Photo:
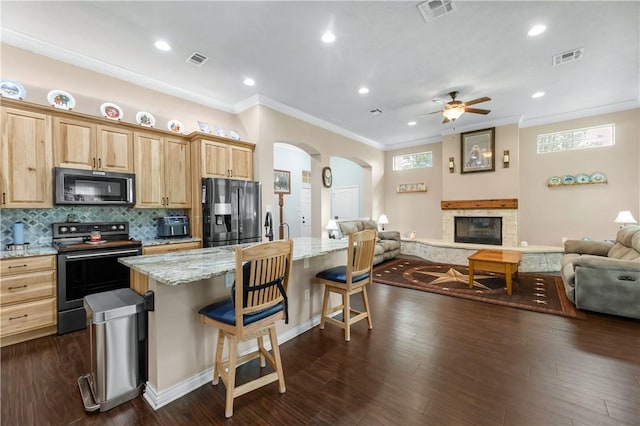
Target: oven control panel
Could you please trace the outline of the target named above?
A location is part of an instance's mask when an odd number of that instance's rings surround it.
[[[129,222],[93,223],[85,223],[68,222],[64,223],[53,223],[53,238],[64,237],[74,237],[89,236],[94,231],[98,231],[103,235],[128,234],[129,230]]]

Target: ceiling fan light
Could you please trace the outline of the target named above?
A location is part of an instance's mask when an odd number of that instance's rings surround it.
[[[464,107],[458,106],[455,107],[444,109],[443,116],[452,121],[454,121],[458,118],[465,112]]]

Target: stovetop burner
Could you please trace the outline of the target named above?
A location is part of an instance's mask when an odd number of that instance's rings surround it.
[[[131,239],[128,234],[129,228],[128,222],[110,222],[88,223],[65,222],[52,224],[53,230],[53,246],[60,252],[65,252],[82,250],[111,249],[121,247],[139,247],[143,244],[140,241]],[[99,234],[99,240],[91,240],[92,236],[92,232]]]

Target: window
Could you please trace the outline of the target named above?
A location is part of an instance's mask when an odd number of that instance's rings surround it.
[[[541,134],[537,136],[537,154],[572,150],[611,146],[615,144],[615,127],[613,123],[608,125],[577,129],[560,132]]]
[[[433,166],[432,159],[432,153],[431,151],[425,152],[402,155],[394,156],[393,159],[393,171],[406,170],[418,168],[424,168]]]

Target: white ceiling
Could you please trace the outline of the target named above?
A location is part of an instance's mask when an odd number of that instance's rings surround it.
[[[426,24],[416,6],[420,1],[225,2],[143,1],[115,2],[1,2],[2,41],[65,61],[164,90],[169,87],[173,94],[234,113],[257,101],[284,110],[388,150],[441,140],[443,134],[519,122],[523,126],[639,106],[640,92],[640,1],[585,1],[456,1],[456,11]],[[461,101],[489,95],[493,100],[473,106],[493,110],[486,116],[466,113],[454,123],[443,124],[439,113],[418,119],[416,127],[407,125],[415,116],[440,109],[432,98],[446,98],[449,91],[457,90]],[[583,59],[553,68],[551,56],[584,47]],[[211,58],[199,68],[185,61],[195,50]],[[538,22],[546,25],[548,30],[538,37],[529,37],[526,32]],[[157,39],[167,40],[174,49],[163,53],[152,46]],[[321,42],[320,37],[330,27],[338,39],[331,45]],[[251,88],[242,84],[244,77],[252,77],[257,83]],[[357,94],[363,84],[371,89],[368,95]],[[530,97],[538,90],[547,94],[538,100]],[[384,112],[373,117],[368,111],[377,107]]]

